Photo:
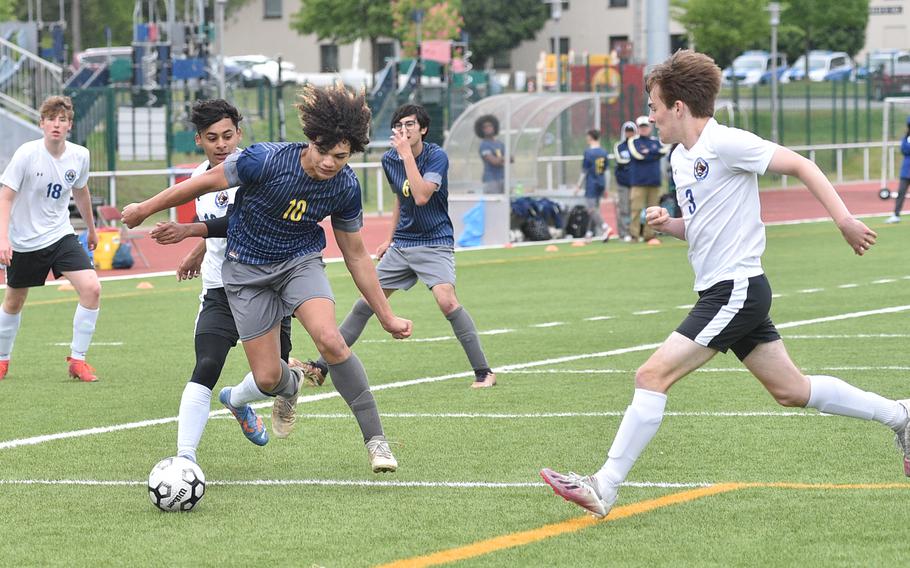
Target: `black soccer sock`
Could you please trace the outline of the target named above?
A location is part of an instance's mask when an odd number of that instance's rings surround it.
[[[229,350],[236,344],[229,339],[216,334],[204,333],[195,336],[195,351],[196,363],[190,381],[204,386],[210,390],[213,390],[219,378]]]

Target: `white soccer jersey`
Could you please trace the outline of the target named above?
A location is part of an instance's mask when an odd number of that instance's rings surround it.
[[[223,287],[221,272],[226,249],[226,239],[220,238],[205,238],[206,249],[201,268],[201,273],[204,290]],[[227,213],[228,205],[233,203],[237,188],[236,187],[204,194],[195,200],[195,205],[197,218],[201,221],[222,217]],[[209,168],[209,162],[206,160],[195,169],[191,175],[192,178],[203,173]]]
[[[43,138],[23,144],[18,148],[0,179],[0,184],[5,185],[17,192],[10,214],[9,237],[12,249],[16,252],[29,252],[42,249],[75,232],[69,218],[69,204],[73,189],[80,189],[86,186],[89,172],[89,152],[87,148],[66,141],[64,151],[60,158],[54,158],[46,148]]]
[[[752,277],[762,273],[761,258],[765,245],[765,232],[761,218],[757,176],[765,172],[774,153],[778,146],[749,132],[720,125],[712,118],[708,122],[695,145],[688,150],[681,144],[672,152],[671,163],[678,201],[685,221],[685,233],[689,246],[688,257],[695,273],[695,291],[704,290],[723,280]]]

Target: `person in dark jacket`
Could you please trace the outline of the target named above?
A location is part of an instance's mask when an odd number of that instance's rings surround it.
[[[622,125],[621,140],[614,146],[613,154],[616,164],[614,173],[617,190],[617,209],[616,216],[617,230],[621,239],[625,242],[631,242],[632,238],[630,232],[630,181],[631,155],[628,148],[629,140],[637,135],[637,128],[633,121],[627,121]]]
[[[900,217],[904,202],[908,186],[910,183],[910,115],[907,118],[907,131],[901,142],[901,151],[903,155],[903,160],[900,173],[900,181],[893,215],[886,220],[886,223],[898,223],[901,219]]]
[[[632,158],[630,175],[631,193],[631,222],[630,229],[631,235],[634,239],[647,241],[650,245],[659,245],[660,241],[656,236],[653,228],[642,222],[641,217],[642,211],[651,206],[657,206],[659,202],[662,183],[661,160],[666,154],[668,150],[656,137],[651,136],[651,124],[648,117],[643,115],[635,119],[639,130],[639,135],[629,140],[628,146]]]

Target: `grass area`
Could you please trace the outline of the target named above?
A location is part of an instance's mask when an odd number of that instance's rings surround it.
[[[588,473],[600,466],[633,389],[632,375],[652,349],[640,346],[661,342],[695,300],[684,244],[668,240],[661,248],[614,243],[546,252],[540,247],[458,252],[458,295],[482,331],[501,330],[481,337],[491,365],[502,367],[497,388],[469,390],[467,377],[409,385],[402,381],[470,371],[462,351],[429,293],[420,286],[392,297],[395,311],[415,321],[415,340],[394,342],[372,321],[355,347],[367,370],[401,469],[395,475],[371,475],[355,421],[340,398],[304,398],[295,435],[258,449],[243,438],[233,420],[218,414],[209,422],[198,455],[209,482],[205,498],[192,514],[164,514],[149,504],[143,482],[154,463],[175,452],[177,402],[193,367],[193,329],[200,283],[153,278],[154,290],[136,290],[136,280],[104,282],[101,316],[89,358],[102,380],[94,384],[75,383],[65,375],[75,297],[53,285],[30,292],[8,377],[0,385],[4,411],[0,448],[0,518],[4,519],[0,555],[8,565],[210,565],[259,564],[280,549],[285,563],[306,566],[369,566],[432,553],[549,525],[580,529],[528,543],[516,536],[515,546],[467,558],[465,566],[591,566],[600,565],[697,566],[808,566],[905,565],[910,558],[902,542],[908,488],[889,432],[879,424],[778,407],[731,355],[721,355],[672,390],[663,427],[634,469],[617,505],[643,511],[600,524],[579,524],[580,511],[551,494],[536,474],[542,466]],[[873,312],[906,304],[908,226],[871,221],[881,241],[866,257],[855,257],[830,223],[770,227],[764,264],[776,294],[772,314],[793,356],[806,372],[838,375],[859,387],[897,398],[907,397],[906,312]],[[690,492],[697,486],[731,482],[759,484],[712,496],[644,511],[642,503]],[[341,318],[356,297],[351,279],[339,263],[327,266]],[[219,386],[236,384],[248,370],[240,349],[230,354]],[[312,358],[314,349],[299,324],[294,327],[294,356]],[[811,323],[806,320],[865,312],[865,316]],[[35,438],[99,427],[110,429],[54,438]],[[39,483],[35,480],[109,482],[92,485]],[[776,482],[809,484],[804,489],[770,486]],[[333,393],[329,383],[304,395]],[[869,484],[858,488],[833,488],[821,484]],[[463,481],[488,485],[450,486]]]

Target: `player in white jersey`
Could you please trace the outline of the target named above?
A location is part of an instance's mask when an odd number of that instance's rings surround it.
[[[814,408],[824,413],[878,421],[892,429],[902,450],[905,475],[910,476],[910,429],[907,424],[910,400],[894,401],[857,388],[835,377],[804,375],[790,358],[770,318],[771,290],[759,261],[766,242],[760,215],[757,176],[768,171],[799,178],[828,212],[855,253],[862,256],[875,242],[877,234],[852,216],[829,181],[814,163],[790,150],[744,131],[721,126],[713,119],[714,103],[720,87],[721,71],[708,56],[683,49],[652,70],[647,78],[651,121],[659,128],[663,143],[679,143],[670,160],[683,218],[671,218],[665,208],[651,207],[646,211],[647,222],[657,230],[689,242],[689,258],[695,272],[695,288],[700,298],[685,320],[635,374],[635,394],[621,421],[604,466],[592,476],[564,475],[546,468],[540,473],[558,495],[601,517],[606,515],[616,500],[618,489],[661,423],[669,388],[678,380],[707,363],[719,351],[731,350],[782,406]]]
[[[41,104],[39,125],[44,138],[26,143],[19,147],[0,179],[0,262],[7,270],[7,285],[0,314],[0,381],[8,374],[11,353],[20,324],[21,311],[27,298],[30,287],[43,286],[50,271],[57,278],[64,275],[76,290],[79,298],[73,322],[73,336],[70,355],[67,359],[70,376],[85,382],[97,381],[94,369],[85,361],[99,314],[101,286],[90,259],[78,240],[69,218],[69,204],[72,197],[87,227],[88,249],[93,250],[98,243],[87,182],[89,171],[89,150],[66,140],[73,123],[74,112],[70,97],[50,96]]]
[[[226,247],[226,238],[208,238],[199,243],[177,266],[177,279],[183,280],[201,276],[203,285],[195,331],[195,366],[191,377],[182,394],[178,416],[177,455],[196,461],[196,453],[210,410],[212,390],[220,377],[229,350],[236,345],[239,336],[222,281],[221,273]],[[191,121],[196,129],[196,142],[205,152],[207,158],[192,174],[192,178],[223,162],[226,157],[237,151],[243,134],[239,124],[243,118],[234,106],[222,99],[196,101],[192,108]],[[195,200],[196,216],[202,221],[225,217],[238,189],[234,187],[200,196]],[[194,228],[206,229],[204,224],[187,225],[171,223],[159,223],[150,235],[158,241],[166,243],[178,242]],[[279,413],[286,406],[275,404],[276,413],[273,417],[273,429],[280,438],[288,435],[293,426],[293,414],[287,420]],[[290,320],[289,316],[282,321],[280,337],[281,357],[288,363],[291,347]],[[301,362],[291,359],[289,367],[296,370],[300,368]],[[207,236],[202,232],[196,236]]]

